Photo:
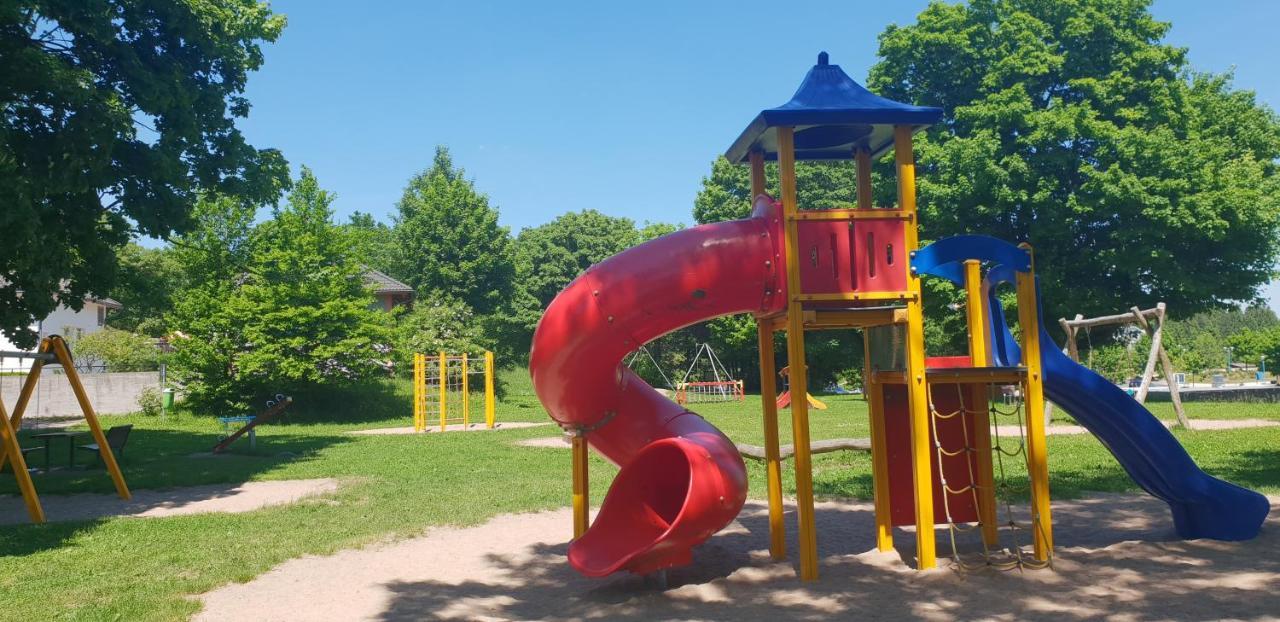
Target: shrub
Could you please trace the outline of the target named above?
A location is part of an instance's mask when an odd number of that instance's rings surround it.
[[[153,371],[159,368],[163,354],[148,337],[121,330],[106,328],[100,331],[78,338],[72,346],[73,354],[81,361],[95,360],[105,364],[110,371]]]
[[[137,401],[141,414],[148,416],[157,416],[163,413],[162,402],[162,398],[160,390],[155,387],[146,387],[138,394]]]

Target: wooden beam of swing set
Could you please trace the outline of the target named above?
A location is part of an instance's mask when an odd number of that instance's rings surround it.
[[[129,500],[131,495],[75,367],[69,348],[61,336],[51,335],[41,340],[37,353],[22,353],[24,358],[33,358],[34,362],[22,385],[12,415],[8,413],[0,400],[0,468],[11,461],[13,471],[32,522],[44,523],[45,516],[18,441],[17,432],[44,366],[51,362],[61,365],[98,447],[101,459],[108,472],[121,499]]]

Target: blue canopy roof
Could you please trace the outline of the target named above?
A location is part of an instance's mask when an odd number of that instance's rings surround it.
[[[853,80],[837,65],[829,65],[827,52],[822,52],[791,100],[779,107],[763,110],[740,135],[725,154],[732,163],[746,162],[752,150],[761,150],[769,161],[777,158],[777,126],[792,126],[795,130],[796,160],[850,159],[856,147],[865,146],[876,156],[892,145],[894,125],[911,125],[915,131],[939,121],[943,114],[940,108],[916,106],[894,101],[875,95]]]

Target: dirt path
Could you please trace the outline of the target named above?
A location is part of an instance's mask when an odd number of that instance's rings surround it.
[[[1053,570],[963,572],[955,569],[919,573],[909,569],[914,539],[905,531],[896,533],[900,553],[874,553],[872,509],[868,503],[821,503],[818,507],[821,580],[800,584],[791,563],[773,563],[767,556],[767,511],[761,503],[750,502],[739,520],[697,550],[694,565],[669,572],[670,590],[658,591],[632,575],[587,580],[570,569],[564,556],[571,531],[569,510],[501,516],[471,529],[434,529],[422,537],[378,547],[289,561],[245,584],[230,585],[202,596],[204,609],[197,620],[406,620],[439,619],[497,620],[558,619],[588,620],[708,619],[750,621],[853,619],[904,620],[1083,618],[1138,619],[1275,619],[1280,607],[1280,497],[1272,497],[1273,511],[1262,536],[1248,543],[1174,540],[1167,506],[1149,496],[1109,495],[1053,504],[1058,552]],[[939,556],[950,551],[945,538],[939,538]],[[793,531],[788,550],[796,550]]]
[[[322,478],[195,486],[162,490],[133,490],[131,501],[124,501],[114,494],[42,495],[41,502],[48,521],[88,520],[111,516],[125,516],[145,518],[193,514],[210,512],[233,513],[252,511],[263,507],[292,503],[306,497],[332,492],[338,489],[340,483],[336,479]],[[20,524],[30,522],[22,500],[18,496],[7,495],[0,498],[0,524]]]

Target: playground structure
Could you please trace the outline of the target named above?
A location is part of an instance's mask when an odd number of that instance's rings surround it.
[[[1166,304],[1160,301],[1154,308],[1142,310],[1135,306],[1130,309],[1129,313],[1088,318],[1078,314],[1071,320],[1060,318],[1059,323],[1066,335],[1066,347],[1071,360],[1081,363],[1077,340],[1078,333],[1082,328],[1086,333],[1094,327],[1135,324],[1144,330],[1151,342],[1140,385],[1134,397],[1139,404],[1145,404],[1153,378],[1157,361],[1161,364],[1162,373],[1169,388],[1170,396],[1179,424],[1185,429],[1190,427],[1182,403],[1176,373],[1163,344],[1163,329],[1165,324]]]
[[[217,454],[222,452],[243,435],[248,434],[250,449],[256,449],[256,428],[281,416],[293,402],[292,397],[281,394],[276,394],[273,399],[267,401],[265,410],[256,415],[221,417],[217,419],[224,427],[224,435],[212,449],[212,453]],[[229,427],[236,424],[242,424],[240,428],[232,432]]]
[[[33,359],[33,363],[22,384],[11,415],[7,413],[4,404],[0,400],[0,467],[10,464],[32,523],[45,523],[45,515],[16,435],[21,426],[23,417],[45,366],[52,363],[61,366],[74,393],[98,450],[101,461],[112,480],[119,498],[129,500],[131,495],[113,452],[99,423],[93,406],[77,372],[69,346],[61,336],[51,335],[42,339],[35,353],[17,352],[2,352],[0,356]]]
[[[648,348],[649,347],[643,345],[634,351],[630,358],[626,360],[625,365],[630,369],[635,371],[637,362],[642,362],[647,361],[662,379],[664,387],[674,393],[676,389],[675,386],[663,370],[661,365]]]
[[[786,381],[787,385],[786,390],[779,394],[776,401],[776,408],[785,408],[789,406],[791,401],[791,392],[789,386],[789,376],[790,370],[789,366],[785,366],[778,371],[778,376]],[[827,410],[827,405],[810,394],[806,392],[805,397],[810,407],[820,410]]]
[[[492,429],[495,424],[494,359],[493,353],[486,351],[482,357],[473,359],[465,353],[453,355],[442,352],[430,357],[420,353],[413,354],[414,369],[413,374],[413,424],[415,432],[426,432],[430,424],[437,423],[440,431],[446,431],[450,424],[461,425],[463,430],[469,429],[473,408],[472,395],[477,387],[483,387],[483,415],[486,428]]]
[[[698,348],[690,365],[681,379],[676,385],[676,400],[678,404],[741,401],[745,399],[744,386],[741,380],[733,379],[708,343],[703,343]],[[702,372],[701,377],[710,379],[697,380],[698,376],[694,375],[701,361],[710,373]]]
[[[574,538],[567,558],[585,576],[604,576],[622,570],[644,575],[692,562],[692,549],[735,519],[746,499],[746,469],[734,443],[706,421],[665,398],[619,362],[638,345],[689,324],[729,314],[750,313],[757,319],[771,556],[786,559],[773,333],[786,332],[791,392],[806,396],[805,330],[864,329],[877,549],[894,549],[894,526],[914,526],[916,568],[936,567],[937,525],[945,525],[955,561],[961,562],[956,539],[967,532],[979,537],[983,565],[1034,567],[1050,564],[1054,547],[1044,415],[1046,394],[1100,438],[1138,485],[1169,504],[1179,537],[1237,540],[1255,537],[1270,508],[1265,497],[1203,474],[1160,421],[1118,388],[1056,351],[1042,324],[1032,248],[982,236],[957,236],[919,248],[912,134],[942,119],[942,110],[903,104],[873,95],[851,79],[823,53],[789,103],[761,112],[730,148],[727,159],[749,165],[754,210],[749,218],[693,227],[647,242],[590,267],[551,302],[535,332],[530,368],[536,392],[553,419],[571,436]],[[943,278],[965,288],[968,346],[966,357],[926,357],[921,278]],[[818,571],[808,400],[791,400],[800,579],[816,580]],[[804,210],[797,204],[796,161],[854,159],[856,203],[835,209]],[[621,467],[592,524],[588,522],[588,445]],[[872,206],[872,159],[891,151],[894,158],[898,204],[890,209]],[[1030,478],[1029,506],[1017,514],[996,479],[1012,461],[1020,462]],[[1019,335],[1011,334],[998,293],[1001,286],[1015,289]],[[777,162],[780,183],[774,196],[766,189],[765,160]],[[993,398],[1016,386],[1019,397],[1010,408]],[[997,423],[1012,423],[1021,433],[1001,439]]]

